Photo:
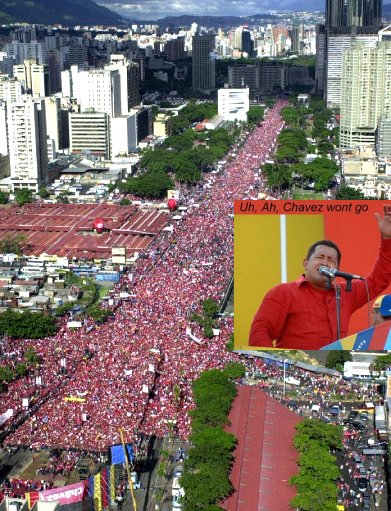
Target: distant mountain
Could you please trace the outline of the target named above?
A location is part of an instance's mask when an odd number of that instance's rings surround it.
[[[23,0],[2,0],[0,3],[0,24],[8,24],[18,22],[22,22],[42,24],[54,24],[59,23],[70,26],[77,25],[116,25],[123,24],[125,21],[122,16],[90,0],[31,0],[27,1]]]
[[[209,28],[210,27],[219,27],[223,28],[244,25],[251,21],[251,24],[262,22],[275,20],[278,16],[270,14],[257,14],[245,17],[231,16],[203,16],[187,15],[167,17],[157,20],[156,22],[160,27],[162,29],[173,27],[173,28],[182,27],[190,27],[192,23],[196,23],[200,26]],[[152,22],[139,22],[137,23],[154,23]]]

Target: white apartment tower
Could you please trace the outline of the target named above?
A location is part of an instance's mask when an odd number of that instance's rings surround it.
[[[81,107],[82,112],[88,109],[92,108],[97,112],[102,112],[114,117],[115,116],[121,115],[121,79],[118,69],[112,70],[105,69],[103,70],[92,70],[79,72],[77,76],[77,87],[75,91],[75,79],[73,93]]]
[[[20,188],[28,188],[37,193],[39,187],[47,182],[48,176],[46,138],[45,104],[43,100],[33,100],[31,96],[24,96],[19,101],[12,103],[8,106],[8,120],[9,148],[12,186],[13,190]]]
[[[341,97],[340,147],[347,148],[358,146],[374,146],[376,132],[381,116],[385,118],[391,118],[391,41],[380,41],[375,49],[358,42],[352,47],[344,52]]]

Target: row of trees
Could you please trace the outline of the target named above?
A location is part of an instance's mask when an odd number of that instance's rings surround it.
[[[140,161],[140,168],[147,171],[140,176],[128,179],[125,183],[121,183],[120,188],[124,193],[131,193],[141,197],[152,198],[164,198],[168,189],[174,188],[173,176],[177,182],[193,184],[201,179],[202,173],[211,169],[214,163],[225,155],[233,140],[232,136],[223,128],[202,133],[196,133],[193,129],[189,129],[180,135],[174,135],[167,138],[160,148],[145,151]]]
[[[228,422],[227,417],[234,399],[237,393],[233,380],[244,375],[244,366],[233,362],[226,365],[223,371],[213,369],[203,372],[198,379],[193,382],[193,390],[196,407],[191,413],[192,419],[192,434],[190,439],[193,446],[190,450],[184,465],[184,471],[180,481],[185,493],[183,500],[183,511],[196,511],[200,510],[217,511],[222,509],[216,504],[229,496],[232,490],[229,474],[233,461],[233,453],[236,443],[236,437],[223,429]]]
[[[12,338],[19,339],[29,338],[32,339],[39,339],[54,335],[57,330],[55,318],[41,313],[32,313],[28,311],[22,313],[9,309],[0,315],[0,335],[6,335]]]
[[[298,463],[301,471],[290,479],[290,484],[297,486],[297,494],[291,501],[291,507],[303,511],[335,511],[336,507],[337,489],[336,481],[339,476],[339,469],[336,463],[336,457],[331,454],[330,450],[342,449],[342,426],[324,423],[315,419],[305,419],[296,426],[297,432],[294,439],[294,446],[300,453]]]

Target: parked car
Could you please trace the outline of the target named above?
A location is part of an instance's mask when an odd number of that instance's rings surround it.
[[[368,481],[366,477],[360,477],[358,480],[358,489],[363,492],[367,491],[368,487]]]
[[[340,409],[338,405],[334,405],[328,409],[328,413],[333,416],[338,416],[340,412]]]

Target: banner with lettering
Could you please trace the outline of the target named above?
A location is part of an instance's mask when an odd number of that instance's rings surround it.
[[[82,481],[74,484],[49,490],[39,492],[39,500],[59,502],[62,505],[69,504],[82,501],[85,495],[85,485]]]

